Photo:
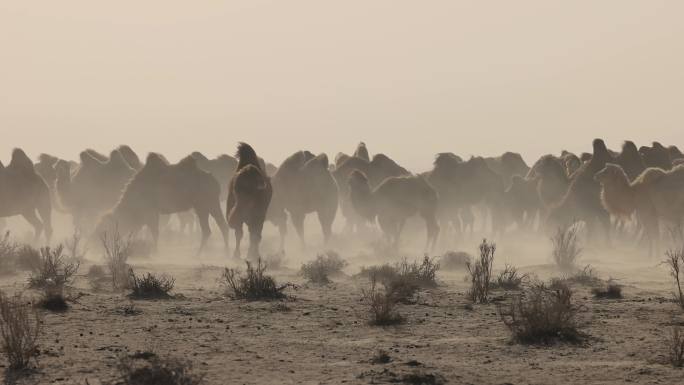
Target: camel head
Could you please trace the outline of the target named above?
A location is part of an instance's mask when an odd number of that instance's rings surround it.
[[[594,175],[594,180],[595,180],[603,185],[614,185],[619,183],[622,184],[629,184],[629,178],[621,167],[617,164],[607,163],[605,167],[600,171]]]
[[[360,142],[357,147],[355,151],[353,156],[354,156],[358,157],[367,161],[370,161],[370,157],[365,143],[364,142]]]

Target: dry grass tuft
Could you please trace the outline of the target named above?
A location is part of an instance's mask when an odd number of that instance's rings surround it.
[[[663,263],[669,267],[671,276],[674,280],[675,290],[673,293],[674,298],[680,307],[684,308],[684,294],[682,288],[682,281],[684,277],[682,277],[682,270],[684,267],[684,247],[677,249],[671,249],[666,252],[666,258]]]
[[[436,277],[436,273],[439,269],[440,265],[436,263],[434,259],[425,256],[420,264],[419,261],[409,262],[405,259],[401,262],[394,265],[386,264],[367,268],[363,267],[359,275],[366,277],[370,280],[374,280],[382,284],[387,292],[391,293],[397,301],[405,303],[411,303],[414,296],[419,289],[424,288],[433,288],[437,286]]]
[[[493,243],[488,243],[485,238],[479,246],[480,256],[474,263],[467,263],[466,266],[468,270],[471,287],[468,293],[469,297],[473,303],[487,303],[489,299],[490,284],[492,275],[492,268],[496,249],[496,245]]]
[[[499,305],[499,312],[501,319],[513,334],[514,339],[521,343],[538,344],[547,344],[557,341],[562,341],[576,343],[581,342],[585,337],[578,329],[578,324],[576,319],[579,308],[572,303],[572,297],[573,293],[569,286],[565,285],[554,290],[546,287],[542,282],[533,286],[524,293],[513,298],[512,302],[506,305]]]
[[[529,279],[529,274],[520,274],[517,268],[509,265],[505,265],[505,268],[499,274],[496,279],[492,284],[492,287],[505,290],[518,290],[522,288],[522,285],[526,283]]]
[[[256,266],[246,260],[246,272],[244,275],[237,269],[225,268],[222,275],[221,280],[229,289],[232,293],[232,296],[237,299],[244,299],[252,301],[257,300],[273,300],[285,298],[284,289],[292,285],[286,284],[279,287],[273,277],[265,274],[266,267],[259,257]]]
[[[121,376],[120,380],[122,384],[129,385],[197,385],[203,383],[204,375],[195,372],[191,363],[188,361],[167,357],[160,357],[153,353],[137,354],[133,358],[129,357],[122,357],[119,364]]]
[[[672,365],[676,367],[680,367],[684,366],[684,336],[679,325],[673,325],[669,339],[667,340],[668,346],[669,360]]]
[[[0,239],[0,275],[6,275],[13,274],[16,269],[16,265],[20,248],[10,237],[10,232],[8,230]]]
[[[553,247],[552,256],[554,261],[561,271],[570,271],[574,270],[578,259],[582,252],[582,249],[579,245],[579,237],[578,239],[579,226],[575,224],[564,227],[559,227],[555,234],[551,238]]]
[[[111,281],[113,290],[118,291],[129,289],[131,285],[130,276],[131,278],[131,268],[127,262],[131,254],[131,242],[132,238],[130,236],[125,238],[121,236],[117,229],[111,232],[105,232],[101,237],[101,242],[105,253],[104,258],[111,276]]]
[[[622,286],[614,282],[608,281],[605,286],[594,288],[591,291],[595,298],[602,299],[618,299],[622,298]]]
[[[173,297],[168,293],[174,288],[175,281],[172,277],[160,276],[156,276],[152,273],[148,273],[138,276],[131,272],[130,282],[131,282],[130,288],[132,291],[129,295],[130,298],[137,299],[168,299]]]
[[[343,268],[347,266],[348,263],[343,259],[335,251],[327,251],[326,253],[318,255],[315,260],[309,262],[302,265],[301,270],[302,275],[311,282],[324,285],[331,282],[328,276],[341,273]]]
[[[39,250],[40,262],[29,278],[29,287],[43,289],[50,287],[64,287],[72,282],[74,274],[77,272],[80,265],[79,262],[67,262],[63,253],[64,247],[60,244],[57,248],[44,247]]]
[[[17,370],[26,368],[29,364],[31,359],[38,355],[37,341],[41,328],[41,318],[39,312],[25,299],[19,294],[10,297],[0,292],[0,336],[2,339],[2,351],[6,356],[11,370]]]

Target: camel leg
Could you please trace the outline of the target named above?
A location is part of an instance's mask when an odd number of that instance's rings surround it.
[[[324,241],[327,245],[331,237],[332,233],[332,225],[334,218],[334,212],[332,215],[327,212],[323,212],[319,211],[317,214],[322,229]]]
[[[51,218],[52,211],[51,202],[49,199],[40,203],[37,209],[39,215],[40,215],[44,229],[46,240],[46,244],[50,244],[53,232],[52,223],[52,216]]]
[[[241,223],[236,226],[235,227],[235,232],[236,242],[233,256],[235,257],[233,258],[241,258],[241,251],[240,253],[241,242],[243,235],[243,228],[242,223]]]
[[[213,218],[220,230],[222,234],[224,241],[225,249],[227,253],[229,249],[229,228],[225,218],[224,219],[220,205],[220,203],[210,210],[210,214]]]
[[[425,252],[434,252],[437,242],[440,228],[437,220],[433,217],[428,216],[424,216],[426,224],[427,240],[425,248]]]
[[[147,226],[152,236],[153,240],[153,250],[156,252],[158,249],[159,234],[160,230],[159,231],[160,223],[159,225],[160,219],[158,214],[153,214],[148,217],[146,222],[146,226]],[[139,228],[136,226],[137,230]]]
[[[35,211],[32,209],[21,214],[29,223],[34,229],[34,243],[37,243],[42,233],[43,229],[43,225],[36,215]]]
[[[199,249],[196,255],[200,255],[204,249],[209,238],[211,233],[209,222],[209,213],[203,210],[197,210],[197,215],[199,222],[201,233],[201,241]]]
[[[259,248],[262,237],[263,223],[263,219],[261,220],[257,220],[249,224],[248,225],[249,232],[250,236],[250,243],[248,251],[248,258],[260,258],[260,252]]]
[[[287,232],[287,218],[282,219],[284,220],[279,221],[277,225],[279,233],[280,239],[280,250],[283,254],[284,252],[285,243],[285,239]]]
[[[301,213],[290,213],[290,216],[296,231],[300,239],[301,249],[306,251],[306,244],[304,236],[304,221],[305,215]]]

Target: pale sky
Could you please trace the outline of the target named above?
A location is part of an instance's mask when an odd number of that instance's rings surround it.
[[[634,139],[638,145],[656,140],[684,146],[684,1],[647,0],[527,1],[283,0],[181,1],[1,0],[0,5],[0,159],[6,162],[13,147],[23,147],[32,158],[45,151],[73,160],[87,146],[104,152],[126,142],[142,155],[155,150],[175,160],[197,149],[208,155],[233,152],[237,141],[249,141],[266,160],[276,163],[301,148],[334,156],[338,151],[352,152],[358,140],[365,140],[371,153],[384,152],[416,172],[428,168],[436,152],[452,151],[464,157],[472,154],[495,155],[507,150],[520,151],[530,162],[542,153],[588,150],[593,137],[602,137],[615,149],[623,139]]]

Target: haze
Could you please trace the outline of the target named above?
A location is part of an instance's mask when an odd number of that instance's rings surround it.
[[[12,147],[22,147],[34,158],[43,151],[73,160],[87,146],[104,152],[125,142],[141,153],[158,151],[175,160],[197,149],[208,155],[233,152],[237,141],[248,141],[267,159],[275,164],[294,151],[303,148],[318,152],[352,151],[359,140],[366,141],[371,152],[385,152],[414,171],[427,169],[435,152],[452,151],[464,156],[472,154],[495,155],[507,150],[521,151],[529,162],[542,153],[589,150],[592,137],[604,137],[612,148],[627,138],[642,144],[657,140],[667,144],[681,144],[684,104],[684,3],[677,1],[427,1],[275,1],[235,0],[227,2],[148,1],[99,2],[90,0],[33,2],[6,0],[0,6],[0,159],[7,161]]]

